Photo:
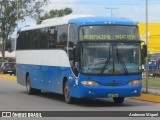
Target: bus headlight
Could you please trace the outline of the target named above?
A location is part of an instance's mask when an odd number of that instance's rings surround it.
[[[140,80],[133,80],[128,83],[130,85],[137,85],[142,83],[142,81]]]
[[[98,83],[94,81],[90,81],[92,80],[88,81],[82,81],[81,83],[86,86],[98,86]]]

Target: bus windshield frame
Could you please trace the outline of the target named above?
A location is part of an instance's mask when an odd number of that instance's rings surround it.
[[[79,38],[80,42],[82,42],[81,46],[80,67],[80,72],[84,74],[97,75],[122,75],[139,74],[142,72],[141,61],[141,50],[139,32],[138,27],[134,25],[101,25],[95,26],[89,25],[91,26],[81,26],[79,29]],[[98,32],[101,34],[92,34],[88,36],[84,36],[87,34],[84,34],[82,29],[87,27],[91,27],[88,29],[93,29],[93,27],[103,27],[104,30],[108,27],[115,27],[113,31],[111,29],[113,34],[111,35],[108,32],[105,36],[105,32]],[[120,33],[128,31],[130,29],[123,30],[119,30],[124,27],[124,26],[128,28],[133,28],[135,29],[130,31],[135,32],[130,34],[130,32],[121,34]],[[116,27],[118,27],[117,34],[116,32],[114,33]],[[134,62],[130,61],[134,59]],[[82,39],[82,38],[86,38],[87,39]],[[117,37],[115,40],[115,36]],[[92,63],[88,63],[91,62],[92,60]],[[114,36],[113,38],[112,35]],[[95,53],[92,52],[94,51]]]

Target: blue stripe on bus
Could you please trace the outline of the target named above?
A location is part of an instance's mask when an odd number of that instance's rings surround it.
[[[31,82],[31,87],[39,89],[41,89],[57,93],[62,93],[62,85],[63,77],[66,76],[68,78],[72,73],[70,68],[69,67],[65,67],[49,66],[32,65],[17,64],[16,66],[17,68],[17,82],[20,84],[25,86],[26,84],[26,73],[29,73]]]
[[[142,84],[138,85],[130,86],[128,84],[129,81],[139,79],[137,80],[141,80],[141,75],[123,76],[88,76],[80,74],[79,78],[78,85],[75,84],[75,78],[72,73],[71,69],[68,67],[47,66],[33,65],[31,65],[17,64],[17,82],[22,85],[26,86],[26,73],[28,72],[30,75],[31,82],[31,86],[34,88],[41,89],[52,92],[62,94],[63,92],[63,78],[66,76],[68,79],[71,95],[72,97],[81,98],[96,98],[94,97],[105,98],[109,95],[107,94],[118,94],[119,97],[135,96],[139,96],[141,94]],[[85,86],[81,84],[81,81],[84,81],[89,79],[91,79],[96,81],[100,83],[99,86]],[[113,81],[114,80],[115,80],[119,83],[120,82],[126,84],[119,86],[105,86],[105,84],[110,83]],[[72,79],[69,79],[70,76],[72,76]],[[135,90],[137,91],[135,94]]]

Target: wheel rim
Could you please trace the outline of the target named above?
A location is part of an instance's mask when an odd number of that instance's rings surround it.
[[[70,97],[70,92],[69,87],[67,82],[66,82],[64,91],[65,95],[65,98],[67,101]]]

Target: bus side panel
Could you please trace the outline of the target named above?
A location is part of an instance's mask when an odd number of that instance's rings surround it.
[[[68,67],[49,67],[44,69],[46,69],[45,73],[44,71],[40,74],[44,74],[40,77],[43,78],[44,78],[44,84],[42,81],[42,88],[45,90],[56,93],[63,94],[63,80],[65,76],[68,80],[69,76],[73,75],[72,74],[71,69]]]
[[[68,67],[62,67],[46,66],[29,65],[28,64],[28,68],[27,70],[30,75],[30,79],[32,88],[42,89],[48,91],[56,93],[63,94],[63,81],[64,77],[69,78],[69,76],[72,76],[72,73],[70,68]],[[26,66],[25,67],[26,69]]]
[[[26,85],[26,81],[25,76],[26,70],[25,72],[26,67],[23,66],[25,65],[20,64],[16,64],[16,71],[17,79],[17,83],[24,86]]]
[[[67,77],[72,74],[69,61],[67,54],[64,50],[24,50],[20,51],[17,51],[16,54],[17,69],[18,71],[17,75],[18,79],[18,83],[22,85],[26,85],[25,80],[26,82],[26,75],[28,72],[30,76],[31,86],[31,87],[39,89],[43,89],[49,91],[58,93],[62,93],[62,89],[63,85],[62,85],[64,76],[65,77]]]
[[[29,67],[28,72],[30,76],[31,86],[31,87],[39,89],[43,89],[42,88],[41,80],[43,79],[39,79],[42,75],[39,71],[40,68],[41,70],[41,66],[35,65],[29,65]]]
[[[21,85],[26,86],[26,82],[27,74],[29,75],[31,84],[31,87],[40,89],[41,87],[40,83],[41,83],[39,79],[36,79],[38,68],[39,70],[39,66],[30,65],[20,64],[15,65],[17,66],[16,70],[17,68],[17,82]],[[39,75],[41,75],[40,73]]]
[[[73,78],[73,74],[71,68],[69,67],[59,67],[61,68],[57,68],[57,82],[59,82],[58,87],[58,93],[63,94],[63,83],[64,77],[66,77],[68,81],[71,89],[72,85],[69,83],[72,82],[75,80],[71,79],[68,78],[72,77]],[[72,95],[72,90],[71,93]]]

